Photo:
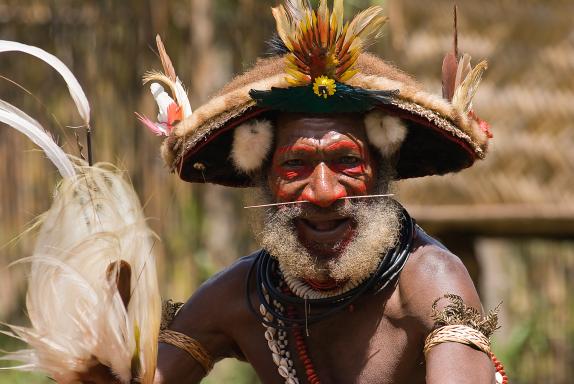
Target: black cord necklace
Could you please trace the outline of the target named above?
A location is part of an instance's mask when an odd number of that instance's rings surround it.
[[[376,270],[368,279],[358,286],[344,293],[333,297],[314,299],[305,299],[282,292],[278,285],[282,279],[277,260],[264,250],[259,251],[249,271],[246,286],[246,295],[248,307],[260,322],[278,329],[285,329],[300,328],[320,321],[342,310],[350,305],[366,292],[379,293],[395,280],[404,267],[409,256],[415,232],[415,223],[406,210],[401,206],[401,226],[399,243],[382,258]],[[303,317],[287,316],[275,308],[273,301],[287,304],[305,306],[312,304],[316,307],[330,307],[317,314],[307,314]],[[256,276],[256,291],[260,302],[275,320],[271,323],[261,316],[260,311],[254,308],[250,293],[250,282],[254,272]],[[266,299],[266,292],[270,299]],[[280,320],[284,325],[278,324]]]

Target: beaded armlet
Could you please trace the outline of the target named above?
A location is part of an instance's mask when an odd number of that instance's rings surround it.
[[[171,300],[166,300],[162,306],[162,317],[160,329],[159,342],[171,345],[186,352],[196,361],[201,365],[207,375],[211,371],[214,365],[214,360],[206,349],[202,346],[200,342],[182,333],[167,329],[183,305],[183,303],[175,303]]]
[[[452,342],[464,344],[481,351],[485,353],[490,357],[494,364],[496,369],[496,384],[505,384],[509,382],[502,365],[491,351],[490,342],[490,337],[498,327],[498,307],[486,316],[482,316],[479,311],[474,308],[465,305],[461,297],[456,295],[449,294],[436,300],[432,306],[432,317],[435,322],[436,329],[428,335],[425,341],[424,350],[425,355],[435,346],[443,343]],[[441,311],[437,310],[438,302],[443,298],[447,299],[451,302]]]

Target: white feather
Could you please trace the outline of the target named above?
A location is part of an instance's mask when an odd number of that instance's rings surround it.
[[[42,60],[51,66],[62,76],[66,83],[80,115],[87,127],[89,126],[90,120],[90,106],[82,88],[74,75],[62,61],[53,55],[39,48],[12,41],[0,40],[0,53],[14,51],[26,53],[36,57]]]
[[[26,304],[31,323],[31,328],[10,326],[9,334],[24,341],[33,348],[33,353],[22,350],[2,358],[21,361],[26,369],[46,372],[60,383],[73,382],[79,373],[84,372],[97,361],[112,368],[113,372],[125,383],[130,381],[132,369],[132,359],[136,350],[140,349],[139,360],[142,383],[152,384],[155,371],[161,307],[154,256],[154,235],[147,226],[138,198],[132,188],[123,178],[120,172],[104,166],[87,167],[78,165],[76,177],[63,180],[56,193],[52,207],[42,217],[42,224],[33,256],[25,261],[32,262]],[[107,271],[111,263],[122,260],[131,266],[131,297],[126,311],[115,284],[110,283]]]
[[[160,84],[156,83],[152,83],[150,86],[150,90],[158,106],[159,112],[157,116],[157,121],[160,123],[164,123],[168,122],[168,107],[175,102],[171,97]]]
[[[184,88],[182,83],[179,78],[177,78],[174,86],[176,93],[176,98],[180,106],[183,107],[183,117],[186,118],[192,116],[192,109],[187,93]]]
[[[60,173],[63,177],[72,177],[75,173],[73,165],[63,150],[56,144],[52,138],[42,127],[38,122],[19,109],[6,102],[0,100],[0,121],[11,126],[28,137],[45,152],[48,157],[58,169]]]
[[[488,67],[487,61],[483,60],[470,70],[460,85],[455,90],[451,103],[458,111],[465,115],[472,111],[472,102],[480,84],[483,76]]]
[[[379,149],[383,157],[388,158],[395,154],[400,148],[407,135],[407,129],[404,124],[399,118],[388,116],[383,111],[375,110],[366,114],[364,121],[367,134],[370,143]]]
[[[248,173],[255,171],[261,167],[271,148],[273,143],[273,128],[271,122],[267,120],[262,120],[258,121],[253,121],[240,125],[235,129],[232,150],[230,155],[235,166],[243,172]]]

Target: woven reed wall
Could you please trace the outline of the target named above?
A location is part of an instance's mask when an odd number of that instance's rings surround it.
[[[491,123],[494,136],[487,159],[459,174],[401,182],[399,197],[408,205],[439,207],[443,205],[517,207],[518,215],[544,207],[538,211],[541,217],[548,214],[545,208],[572,218],[574,210],[574,78],[574,26],[571,16],[574,12],[574,1],[528,1],[504,0],[484,2],[459,0],[459,48],[473,57],[475,63],[485,57],[489,62],[489,69],[475,99],[475,109],[480,116]],[[496,337],[495,350],[506,364],[513,383],[570,383],[574,370],[574,300],[569,293],[573,291],[574,241],[566,239],[562,241],[534,239],[483,239],[478,242],[476,249],[482,269],[481,294],[487,307],[492,308],[502,301],[501,323],[503,327]],[[386,45],[382,48],[396,63],[410,72],[437,94],[441,93],[440,74],[443,55],[452,45],[452,0],[433,0],[432,6],[424,7],[416,0],[395,0],[390,3],[391,28]]]
[[[457,1],[459,9],[459,51],[469,53],[476,63],[484,57],[489,60],[489,69],[475,99],[475,109],[480,116],[491,123],[494,136],[487,159],[478,163],[475,167],[458,175],[430,178],[403,183],[401,192],[404,199],[419,204],[487,204],[502,203],[555,204],[567,207],[574,206],[574,189],[571,184],[574,173],[574,102],[574,27],[571,16],[574,12],[574,3],[570,1],[522,1],[507,0],[487,2]],[[392,1],[393,13],[400,21],[396,26],[391,22],[391,43],[393,58],[439,95],[442,57],[452,47],[452,0],[434,0],[431,7],[421,7],[420,1]]]

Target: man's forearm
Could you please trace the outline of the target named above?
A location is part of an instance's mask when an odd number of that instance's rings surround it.
[[[474,349],[468,346],[456,343],[445,343],[436,346],[427,353],[426,360],[427,367],[426,372],[426,384],[495,384],[495,371],[493,363],[485,353]]]
[[[201,365],[190,357],[186,352],[170,345],[160,343],[158,351],[158,364],[154,384],[190,384],[199,383],[206,375],[206,373]]]

